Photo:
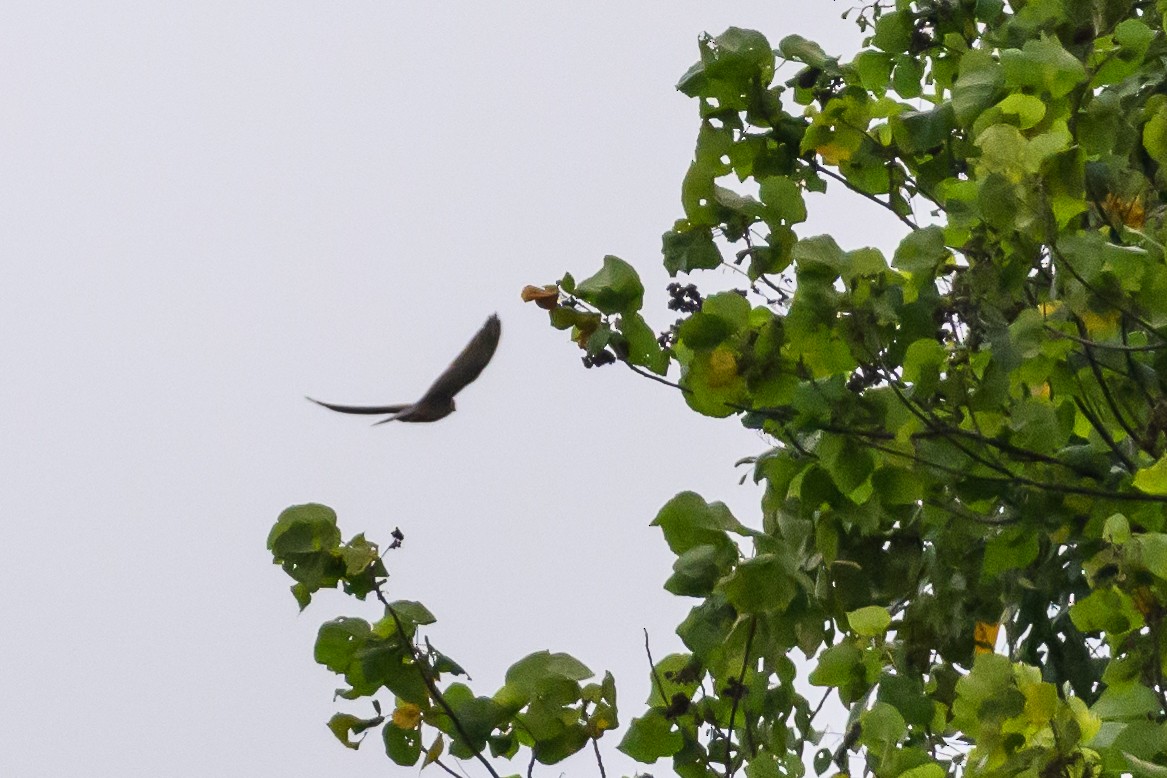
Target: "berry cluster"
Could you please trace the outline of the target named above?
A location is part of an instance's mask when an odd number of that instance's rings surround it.
[[[613,353],[605,349],[594,355],[586,355],[581,359],[585,368],[600,367],[614,363],[617,359]]]
[[[693,313],[701,310],[703,299],[694,284],[683,285],[675,282],[667,285],[667,290],[671,298],[667,305],[668,309],[689,313]]]

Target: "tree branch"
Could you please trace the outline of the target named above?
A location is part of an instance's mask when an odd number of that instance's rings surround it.
[[[726,763],[725,778],[730,778],[737,769],[734,764],[735,760],[731,753],[730,747],[734,729],[734,722],[741,698],[746,692],[744,684],[744,678],[749,667],[750,653],[758,619],[756,615],[751,618],[744,651],[742,666],[734,693],[734,697],[727,729],[726,746]]]
[[[602,760],[601,754],[598,745],[598,741],[596,738],[592,738],[592,744],[600,774],[600,778],[606,778],[606,772]]]
[[[501,778],[480,750],[476,748],[451,706],[441,693],[433,679],[427,671],[427,666],[419,654],[411,639],[406,635],[400,618],[381,590],[381,583],[374,585],[374,592],[394,621],[397,631],[416,666],[423,683],[434,699],[450,719],[468,748],[472,749],[476,758],[493,778]]]
[[[624,359],[619,360],[635,373],[643,377],[648,378],[662,384],[679,390],[686,393],[691,393],[692,390],[654,374],[638,366],[631,363]]]
[[[888,210],[911,229],[916,230],[920,228],[909,218],[897,212],[890,203],[881,200],[873,194],[863,191],[852,184],[844,177],[821,165],[812,159],[807,161],[812,170],[819,174],[825,175],[835,180],[853,192],[875,203]]]
[[[1131,440],[1141,448],[1145,449],[1139,437],[1130,426],[1121,412],[1107,382],[1102,375],[1101,369],[1095,357],[1092,348],[1086,344],[1082,350],[1090,365],[1093,374],[1105,401],[1116,421]],[[1074,320],[1080,335],[1085,336],[1088,332],[1084,323],[1075,315]]]
[[[666,707],[671,703],[665,693],[663,684],[656,669],[655,663],[652,656],[649,641],[649,635],[647,629],[643,628],[645,640],[645,649],[647,657],[650,663],[650,671],[658,691],[660,694],[663,702]]]

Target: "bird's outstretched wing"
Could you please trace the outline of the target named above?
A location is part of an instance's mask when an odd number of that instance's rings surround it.
[[[501,333],[501,325],[497,314],[489,317],[483,326],[447,368],[433,383],[416,405],[424,405],[428,402],[441,402],[451,399],[466,386],[477,378],[490,361],[496,349]]]
[[[310,397],[306,397],[311,401],[328,409],[339,412],[353,414],[393,414],[398,413],[408,407],[410,404],[403,404],[383,406],[355,406],[334,404],[320,401]]]

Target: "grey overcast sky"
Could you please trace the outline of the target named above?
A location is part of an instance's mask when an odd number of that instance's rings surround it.
[[[510,662],[542,648],[571,652],[598,673],[616,673],[626,723],[649,691],[641,628],[650,629],[657,659],[681,647],[672,630],[691,604],[662,592],[673,559],[649,522],[666,499],[686,488],[728,503],[745,523],[757,524],[757,489],[739,484],[733,461],[767,448],[753,432],[691,414],[675,392],[614,367],[585,371],[573,346],[518,296],[522,285],[593,273],[608,252],[632,261],[646,280],[649,323],[668,325],[658,237],[680,215],[679,188],[697,133],[695,105],[672,87],[697,55],[696,36],[734,25],[761,29],[774,42],[796,31],[848,56],[860,43],[841,2],[795,0],[717,3],[673,0],[584,3],[204,0],[199,2],[8,0],[0,8],[0,366],[0,502],[5,550],[0,576],[0,776],[281,776],[355,770],[399,775],[372,737],[357,754],[341,748],[325,727],[340,680],[311,660],[317,625],[344,612],[376,618],[375,608],[324,595],[301,616],[263,543],[282,508],[309,500],[334,506],[346,537],[362,530],[381,542],[399,525],[407,543],[389,557],[392,596],[421,600],[438,615],[432,641],[467,667],[480,694],[494,692]],[[334,415],[303,400],[305,394],[345,403],[413,400],[492,311],[504,321],[501,345],[492,365],[459,399],[459,412],[438,424],[370,427],[367,419]],[[818,201],[804,235],[831,230],[846,247],[895,244],[897,224],[859,199],[833,195]],[[576,758],[539,774],[595,775],[594,763]],[[635,769],[613,751],[620,734],[606,739],[610,775]]]

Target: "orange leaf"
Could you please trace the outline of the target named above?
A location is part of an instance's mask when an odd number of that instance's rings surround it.
[[[974,651],[976,655],[992,653],[995,653],[995,646],[1000,627],[999,623],[976,622],[974,629],[974,642],[975,646]]]
[[[528,285],[523,288],[521,292],[521,299],[525,302],[535,302],[537,306],[545,310],[552,310],[558,306],[559,294],[559,289],[555,284],[540,286]]]

